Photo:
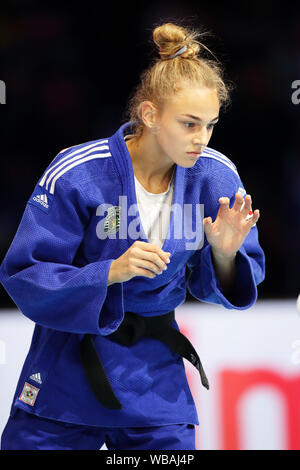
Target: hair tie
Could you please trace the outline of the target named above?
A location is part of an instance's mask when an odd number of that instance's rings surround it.
[[[177,57],[177,56],[182,54],[183,53],[187,50],[187,46],[186,45],[180,49],[173,55],[168,58],[171,59]]]

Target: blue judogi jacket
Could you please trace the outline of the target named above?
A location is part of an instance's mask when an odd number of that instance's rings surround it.
[[[158,340],[146,336],[129,348],[112,341],[107,337],[119,327],[127,310],[146,316],[162,315],[176,308],[186,300],[186,287],[194,297],[201,301],[222,305],[226,308],[241,310],[250,308],[257,299],[257,286],[265,277],[264,254],[259,244],[257,226],[253,226],[237,254],[237,274],[233,297],[229,299],[224,296],[213,267],[210,246],[205,237],[190,244],[193,234],[203,232],[202,216],[216,218],[220,196],[228,196],[232,208],[235,192],[246,193],[235,166],[225,155],[207,147],[192,169],[176,165],[173,205],[168,233],[162,249],[172,254],[167,269],[153,279],[137,276],[126,282],[106,285],[111,262],[120,256],[137,240],[147,241],[138,213],[133,168],[124,137],[132,132],[132,123],[128,122],[120,127],[114,135],[64,149],[55,156],[36,185],[26,207],[17,231],[0,268],[0,281],[21,312],[36,324],[30,348],[19,379],[12,405],[39,416],[73,423],[99,426],[122,427],[151,426],[180,423],[199,424],[196,407],[187,382],[183,359]],[[108,410],[98,402],[87,381],[80,361],[79,344],[85,333],[93,334],[95,346],[115,394],[124,407],[120,410]],[[201,207],[201,218],[198,222],[195,214],[186,210],[187,216],[180,218],[180,208]],[[186,265],[190,271],[186,280],[185,271]],[[172,327],[179,329],[175,320]],[[205,370],[205,358],[201,359]]]

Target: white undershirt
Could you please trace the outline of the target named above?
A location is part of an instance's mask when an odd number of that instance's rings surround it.
[[[159,246],[161,248],[163,245],[168,232],[171,210],[171,206],[173,201],[174,185],[174,179],[175,167],[166,192],[156,194],[148,192],[137,179],[134,175],[135,183],[135,187],[138,207],[141,223],[148,241]],[[125,136],[125,141],[132,136]]]
[[[171,207],[173,199],[174,185],[174,172],[172,178],[166,191],[162,193],[156,194],[148,192],[135,177],[135,185],[138,207],[142,226],[149,242],[157,245],[161,248],[163,245],[168,231],[171,211]]]

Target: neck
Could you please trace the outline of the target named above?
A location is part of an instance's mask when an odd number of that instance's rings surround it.
[[[145,182],[149,186],[161,186],[168,185],[173,173],[175,164],[171,159],[163,155],[156,141],[155,136],[144,130],[144,133],[139,137],[134,137],[126,141],[126,143],[131,159],[134,173],[137,178]]]

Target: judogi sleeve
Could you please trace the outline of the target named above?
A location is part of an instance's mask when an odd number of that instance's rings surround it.
[[[68,181],[61,178],[57,183],[55,193],[43,195],[44,201],[33,197],[41,193],[41,188],[36,187],[26,206],[19,226],[0,268],[0,281],[21,312],[36,323],[57,330],[74,333],[86,333],[108,335],[117,329],[124,316],[122,283],[116,283],[107,287],[108,274],[113,258],[90,263],[80,267],[74,265],[73,261],[84,235],[85,228],[89,220],[90,215],[80,191],[72,186]]]
[[[257,296],[257,285],[263,281],[265,276],[265,258],[264,253],[259,244],[257,227],[255,224],[250,230],[242,245],[237,253],[236,260],[236,275],[235,284],[232,290],[229,298],[225,298],[222,288],[216,275],[212,261],[211,248],[204,233],[204,242],[202,248],[194,253],[188,261],[187,265],[190,270],[187,280],[187,287],[189,291],[196,299],[210,303],[220,304],[229,309],[245,309],[249,308],[256,302]],[[220,204],[218,199],[224,195],[230,199],[230,209],[233,205],[235,200],[235,193],[239,192],[245,196],[246,192],[244,187],[238,175],[226,167],[220,176],[220,173],[212,177],[211,184],[205,188],[204,205],[204,217],[211,216],[214,223]]]

